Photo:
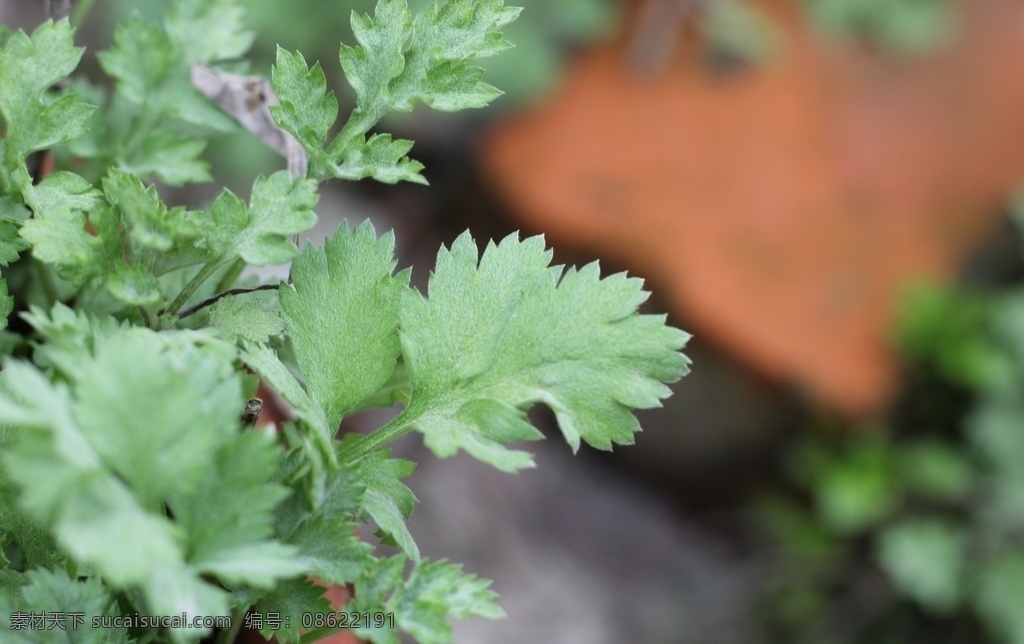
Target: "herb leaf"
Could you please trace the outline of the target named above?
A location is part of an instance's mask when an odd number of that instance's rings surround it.
[[[30,37],[20,31],[11,37],[0,52],[0,111],[7,123],[3,167],[12,185],[0,187],[23,189],[30,185],[31,179],[24,165],[26,156],[31,152],[48,148],[81,135],[85,129],[85,124],[95,108],[79,100],[73,94],[66,94],[51,102],[42,100],[44,92],[75,69],[85,49],[73,47],[72,32],[67,19],[56,23],[48,22],[39,27]]]
[[[549,266],[551,255],[540,236],[520,241],[512,234],[497,245],[490,243],[481,258],[470,235],[464,233],[447,250],[442,248],[429,284],[430,300],[412,291],[402,301],[401,332],[403,352],[414,389],[405,422],[422,430],[428,446],[439,456],[449,456],[460,448],[499,468],[512,471],[533,465],[529,454],[505,448],[508,443],[542,437],[527,421],[524,409],[539,401],[551,407],[569,444],[575,452],[582,440],[599,449],[610,449],[613,443],[630,444],[639,425],[629,409],[656,407],[670,392],[663,382],[675,381],[687,372],[688,359],[679,352],[689,336],[664,324],[664,316],[636,315],[637,308],[647,297],[640,280],[617,274],[601,279],[596,262],[578,270]]]
[[[254,184],[249,208],[230,191],[224,190],[214,203],[211,212],[214,228],[208,242],[212,251],[226,261],[240,257],[250,264],[261,266],[267,264],[280,264],[289,261],[298,252],[290,237],[306,231],[316,223],[317,218],[313,210],[318,200],[315,182],[308,180],[293,181],[287,171],[279,171],[267,178],[259,177]]]
[[[448,111],[484,107],[502,93],[481,81],[482,69],[469,64],[470,60],[491,56],[510,46],[500,34],[500,27],[516,18],[520,9],[504,7],[502,0],[448,0],[442,5],[435,3],[414,18],[405,0],[379,0],[373,16],[352,12],[351,23],[357,46],[342,46],[338,55],[347,79],[356,94],[356,105],[347,122],[325,151],[323,147],[328,131],[337,118],[338,105],[333,93],[327,93],[325,78],[318,64],[309,69],[301,55],[279,50],[272,82],[282,105],[271,109],[276,122],[298,139],[311,157],[310,176],[318,180],[333,177],[354,180],[369,177],[387,183],[407,181],[425,184],[421,164],[407,157],[413,143],[381,133],[367,136],[380,119],[391,111],[409,112],[418,100],[438,110]]]
[[[359,402],[382,386],[393,372],[400,350],[397,332],[401,296],[408,286],[409,271],[392,275],[395,267],[393,234],[389,233],[378,239],[371,224],[367,221],[352,231],[344,223],[320,250],[309,245],[292,263],[291,286],[283,286],[279,293],[282,310],[310,396],[324,409],[329,427],[337,427],[343,416]]]
[[[442,560],[433,562],[424,560],[417,562],[406,580],[402,579],[402,557],[393,557],[379,562],[374,570],[360,578],[356,585],[355,597],[347,610],[364,611],[373,606],[383,606],[386,611],[394,614],[395,628],[356,628],[356,634],[377,644],[396,644],[400,641],[396,631],[405,631],[424,644],[438,644],[452,641],[452,628],[447,618],[465,619],[474,615],[492,619],[504,618],[505,614],[496,604],[497,595],[489,589],[490,582],[462,572],[461,566]]]

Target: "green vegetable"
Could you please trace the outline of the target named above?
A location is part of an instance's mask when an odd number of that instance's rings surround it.
[[[536,402],[551,406],[573,451],[583,442],[602,449],[631,442],[639,427],[631,409],[655,407],[687,369],[686,334],[666,326],[664,316],[637,314],[646,296],[639,280],[619,274],[601,278],[596,262],[579,270],[552,266],[543,239],[509,237],[479,253],[468,232],[440,253],[426,294],[410,288],[410,271],[395,272],[394,236],[344,224],[319,248],[296,249],[293,237],[315,225],[319,183],[329,178],[424,181],[421,165],[406,156],[413,144],[376,131],[380,117],[422,103],[442,111],[484,106],[498,95],[472,63],[509,47],[499,30],[519,13],[498,0],[447,0],[413,16],[404,0],[380,0],[373,16],[352,15],[356,45],[341,47],[340,62],[357,97],[356,107],[337,133],[338,105],[317,62],[311,69],[300,54],[279,50],[272,85],[281,102],[270,113],[310,156],[306,177],[283,171],[255,179],[248,203],[224,189],[205,211],[167,205],[150,179],[174,185],[210,179],[202,154],[209,134],[237,127],[189,83],[190,65],[237,60],[253,40],[234,1],[178,0],[160,24],[136,16],[117,27],[112,48],[99,54],[100,67],[117,81],[111,94],[78,80],[50,89],[73,71],[82,55],[65,20],[11,36],[0,52],[0,268],[0,348],[0,640],[38,641],[18,617],[34,611],[63,611],[88,617],[75,642],[193,642],[212,635],[231,642],[243,623],[282,642],[311,642],[340,628],[308,620],[331,609],[310,578],[356,589],[349,610],[388,615],[382,624],[353,626],[357,635],[373,642],[397,642],[402,631],[423,642],[451,641],[451,619],[503,617],[489,584],[451,563],[424,559],[406,525],[417,498],[403,482],[416,464],[390,456],[389,443],[416,428],[440,457],[462,449],[504,471],[531,466],[530,454],[510,446],[540,437],[525,415]],[[241,420],[256,387],[254,373],[292,405],[295,417],[271,433]],[[370,434],[336,437],[340,421],[358,410],[407,404],[396,420]],[[94,630],[90,621],[133,615],[211,617],[219,620]],[[244,266],[293,262],[287,283],[235,286]],[[28,154],[43,149],[63,166],[47,176],[33,176]],[[379,544],[361,528],[375,522]]]

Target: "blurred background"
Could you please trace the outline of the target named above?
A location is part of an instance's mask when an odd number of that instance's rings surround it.
[[[487,80],[507,93],[489,109],[449,116],[422,110],[388,119],[381,128],[417,141],[411,156],[425,163],[430,186],[333,183],[323,186],[320,238],[345,218],[395,229],[402,261],[422,285],[438,247],[468,227],[477,238],[544,233],[561,263],[601,261],[604,272],[626,270],[645,278],[653,294],[648,308],[695,335],[688,349],[694,367],[662,409],[645,412],[636,445],[607,454],[585,449],[573,457],[544,409],[535,411],[552,440],[533,446],[539,468],[512,477],[460,456],[440,463],[412,436],[395,447],[421,464],[409,483],[421,500],[410,526],[425,555],[465,562],[467,570],[493,579],[509,620],[458,624],[457,642],[579,644],[1024,642],[1024,226],[1024,199],[1014,197],[1024,180],[1024,4],[1017,0],[517,0],[525,11],[505,33],[518,47],[485,62]],[[240,0],[257,35],[250,72],[268,76],[276,44],[319,61],[343,103],[350,97],[337,61],[338,41],[352,42],[348,13],[373,9],[371,0]],[[254,176],[284,167],[282,159],[239,131],[217,137],[207,151],[215,182],[164,192],[173,203],[207,205],[224,183],[244,197]],[[96,1],[79,41],[106,48],[115,24],[136,12],[158,21],[166,0]],[[0,0],[0,23],[31,28],[42,20],[42,1]],[[94,58],[86,57],[81,73],[102,79]],[[356,430],[379,422],[365,417],[351,423]]]

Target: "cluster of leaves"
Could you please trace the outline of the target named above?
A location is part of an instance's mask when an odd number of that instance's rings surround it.
[[[118,26],[111,49],[99,54],[100,66],[117,81],[112,95],[79,79],[53,87],[72,73],[83,55],[66,20],[10,35],[0,52],[0,267],[0,325],[4,358],[0,387],[0,627],[4,641],[37,641],[48,632],[21,629],[13,614],[83,614],[75,642],[192,641],[210,634],[210,627],[190,623],[162,629],[92,630],[91,617],[127,615],[233,616],[236,629],[248,613],[280,617],[262,622],[262,633],[283,642],[314,641],[332,628],[301,632],[302,616],[331,610],[318,581],[354,588],[349,610],[393,614],[383,627],[357,626],[356,635],[374,642],[397,642],[401,630],[426,643],[451,639],[450,618],[502,616],[489,585],[448,562],[423,559],[405,523],[417,499],[403,483],[415,464],[390,457],[389,442],[415,429],[438,456],[461,450],[508,472],[532,466],[531,456],[508,445],[541,437],[525,414],[538,401],[552,407],[571,448],[629,443],[639,428],[630,408],[655,407],[686,369],[685,334],[636,309],[646,297],[639,280],[620,274],[601,279],[596,263],[577,270],[553,266],[542,239],[510,236],[482,251],[467,233],[439,252],[426,296],[409,285],[409,271],[396,272],[393,235],[377,236],[371,225],[341,226],[322,248],[297,249],[290,239],[314,225],[318,183],[329,178],[423,181],[420,165],[406,156],[413,144],[371,131],[382,116],[420,102],[444,111],[483,106],[498,95],[471,62],[509,47],[499,29],[518,14],[498,0],[446,0],[413,16],[404,0],[379,0],[374,16],[352,14],[356,45],[341,47],[340,60],[358,103],[335,134],[338,106],[318,63],[310,67],[300,54],[279,49],[272,79],[280,104],[271,111],[278,124],[300,142],[310,158],[308,175],[294,179],[286,171],[255,179],[248,203],[226,190],[201,212],[166,205],[148,179],[176,185],[208,178],[203,137],[236,126],[188,85],[190,64],[235,60],[253,41],[233,0],[178,0],[160,23],[135,18]],[[296,417],[273,433],[245,427],[240,416],[262,380],[292,405]],[[342,418],[368,407],[387,407],[406,403],[398,418],[371,434],[336,437]],[[292,262],[289,281],[248,290],[234,288],[244,266]],[[360,526],[377,525],[378,547]]]
[[[521,17],[504,29],[502,33],[517,46],[499,56],[479,62],[488,77],[505,92],[502,101],[504,108],[534,99],[554,85],[571,47],[583,45],[610,33],[616,16],[616,3],[611,0],[521,0],[515,4],[524,8]],[[351,40],[351,33],[344,15],[324,15],[321,0],[293,0],[286,4],[269,3],[258,0],[238,0],[246,10],[247,23],[258,32],[254,55],[257,60],[269,55],[272,59],[274,42],[301,44],[306,55],[334,53],[339,39]],[[110,5],[114,20],[127,17],[137,10],[145,14],[159,14],[162,0],[134,0]],[[350,0],[344,5],[360,13],[372,10],[375,3],[370,0]],[[415,12],[426,8],[432,0],[410,0],[409,5]]]
[[[921,609],[948,638],[955,632],[970,641],[980,641],[986,632],[993,642],[1024,642],[1024,617],[1018,609],[1024,600],[1024,480],[1020,466],[1024,452],[1024,290],[983,294],[925,287],[909,296],[898,339],[915,370],[926,375],[931,390],[914,415],[933,418],[934,425],[917,428],[911,435],[893,436],[891,432],[870,432],[829,445],[819,442],[804,445],[793,458],[790,469],[796,482],[812,496],[813,510],[777,498],[763,507],[763,517],[798,562],[801,573],[789,579],[785,593],[789,626],[812,642],[823,639],[820,616],[837,608],[828,598],[840,569],[854,567],[865,570],[863,553],[867,553],[888,580],[890,593]],[[881,599],[874,614],[861,634],[863,641],[878,641],[883,633],[900,640],[921,640],[922,632],[908,610],[900,617],[883,608],[901,605]],[[949,405],[950,394],[964,403]],[[936,384],[949,392],[936,394]]]

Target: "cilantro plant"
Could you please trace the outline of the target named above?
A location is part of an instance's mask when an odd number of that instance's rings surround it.
[[[252,39],[233,0],[179,0],[158,24],[135,18],[120,24],[98,64],[114,81],[112,92],[72,76],[83,55],[68,21],[46,22],[31,35],[7,32],[0,55],[0,326],[4,357],[0,380],[0,626],[4,642],[187,642],[210,636],[232,642],[244,623],[282,642],[311,642],[343,627],[316,581],[350,588],[348,627],[368,642],[397,642],[401,631],[424,643],[451,639],[450,618],[503,616],[487,583],[444,560],[423,559],[405,523],[417,499],[401,481],[416,465],[390,456],[390,442],[416,429],[439,457],[462,450],[507,472],[532,466],[530,454],[511,445],[541,437],[524,412],[538,402],[551,407],[572,450],[584,442],[601,449],[631,442],[639,426],[630,409],[655,407],[687,369],[684,332],[666,326],[664,316],[637,314],[646,296],[639,280],[619,274],[601,278],[597,263],[578,269],[553,266],[542,238],[510,236],[481,250],[467,233],[440,251],[425,294],[409,286],[410,271],[395,272],[394,239],[367,224],[341,226],[322,248],[297,249],[292,238],[314,225],[319,183],[332,179],[425,182],[421,165],[407,156],[413,144],[374,130],[380,117],[421,103],[445,111],[482,107],[499,95],[472,62],[509,47],[499,29],[518,15],[499,0],[446,0],[412,16],[404,0],[380,0],[373,15],[352,15],[355,44],[341,46],[340,61],[357,103],[344,121],[318,62],[311,67],[299,53],[279,50],[271,84],[235,75]],[[248,201],[225,190],[204,211],[165,204],[151,181],[177,186],[210,178],[202,153],[210,136],[239,127],[231,117],[288,153],[288,169],[255,180]],[[261,379],[293,407],[295,418],[272,431],[250,427],[260,406],[255,397]],[[394,420],[369,435],[337,435],[342,419],[362,409],[405,406]],[[243,268],[292,262],[286,283],[239,284]],[[197,91],[197,77],[222,81],[219,91]],[[40,630],[42,614],[61,621],[56,630]],[[177,617],[156,624],[139,616]]]

